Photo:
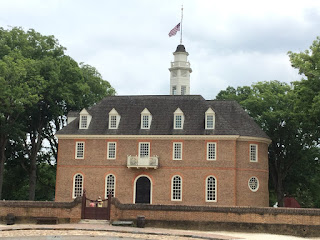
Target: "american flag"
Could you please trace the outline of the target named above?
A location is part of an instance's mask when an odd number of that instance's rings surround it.
[[[169,33],[169,37],[171,37],[175,35],[176,35],[177,31],[180,31],[180,23],[178,23]]]

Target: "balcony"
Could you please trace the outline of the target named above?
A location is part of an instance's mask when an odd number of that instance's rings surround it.
[[[158,167],[158,156],[145,157],[141,157],[128,155],[127,158],[127,167],[130,168],[138,168],[136,169],[143,168],[147,169],[150,168],[157,169]]]

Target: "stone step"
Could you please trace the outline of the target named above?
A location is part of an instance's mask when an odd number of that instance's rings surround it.
[[[110,224],[110,221],[108,220],[104,220],[88,219],[81,219],[79,223],[94,224]]]

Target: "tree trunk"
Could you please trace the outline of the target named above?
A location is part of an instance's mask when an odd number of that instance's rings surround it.
[[[37,134],[37,132],[31,135],[31,147],[30,162],[29,181],[29,200],[34,201],[35,199],[36,184],[37,172],[37,154],[39,151],[41,144],[42,144],[41,133],[38,132]]]
[[[279,175],[278,177],[278,180],[276,190],[278,205],[278,207],[284,207],[284,191],[283,186],[282,179]]]
[[[2,199],[2,192],[4,177],[4,164],[6,160],[5,153],[6,143],[7,145],[7,140],[6,136],[2,135],[1,134],[0,141],[0,199]]]

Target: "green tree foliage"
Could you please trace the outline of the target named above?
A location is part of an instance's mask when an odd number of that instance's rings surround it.
[[[304,119],[302,123],[304,126],[305,133],[308,134],[308,140],[313,141],[308,144],[319,144],[320,134],[320,67],[320,38],[318,37],[312,44],[309,49],[299,53],[288,52],[292,66],[297,69],[302,76],[301,80],[294,83],[297,96],[297,111],[303,112]]]
[[[216,99],[223,99],[234,100],[240,103],[248,113],[261,127],[268,135],[272,141],[269,147],[269,168],[271,184],[271,188],[275,193],[279,206],[283,206],[283,198],[285,194],[295,195],[299,198],[300,202],[305,203],[306,206],[310,206],[310,200],[307,200],[308,196],[314,203],[315,193],[311,193],[304,195],[300,189],[309,189],[311,183],[309,171],[313,172],[318,171],[318,165],[314,158],[318,151],[309,145],[302,127],[301,122],[304,114],[300,111],[296,111],[297,94],[290,85],[276,81],[269,82],[259,82],[251,86],[239,87],[236,89],[229,87],[217,95]]]
[[[0,146],[0,169],[0,194],[2,183],[4,164],[6,158],[14,159],[27,171],[29,178],[29,200],[35,200],[37,176],[37,167],[45,168],[41,160],[46,153],[43,148],[44,139],[48,140],[50,147],[48,151],[55,157],[57,153],[57,141],[54,137],[54,133],[64,125],[67,112],[71,110],[79,110],[94,104],[105,96],[116,94],[114,90],[107,81],[104,81],[96,69],[88,65],[80,64],[65,54],[65,48],[52,36],[44,36],[33,30],[24,31],[20,28],[14,28],[7,30],[0,28],[0,84],[5,86],[0,93],[2,102],[0,115],[1,119]],[[4,152],[10,141],[17,145],[23,145],[23,153],[19,156]],[[11,132],[12,128],[17,129],[15,136]],[[55,158],[45,164],[54,162]]]

